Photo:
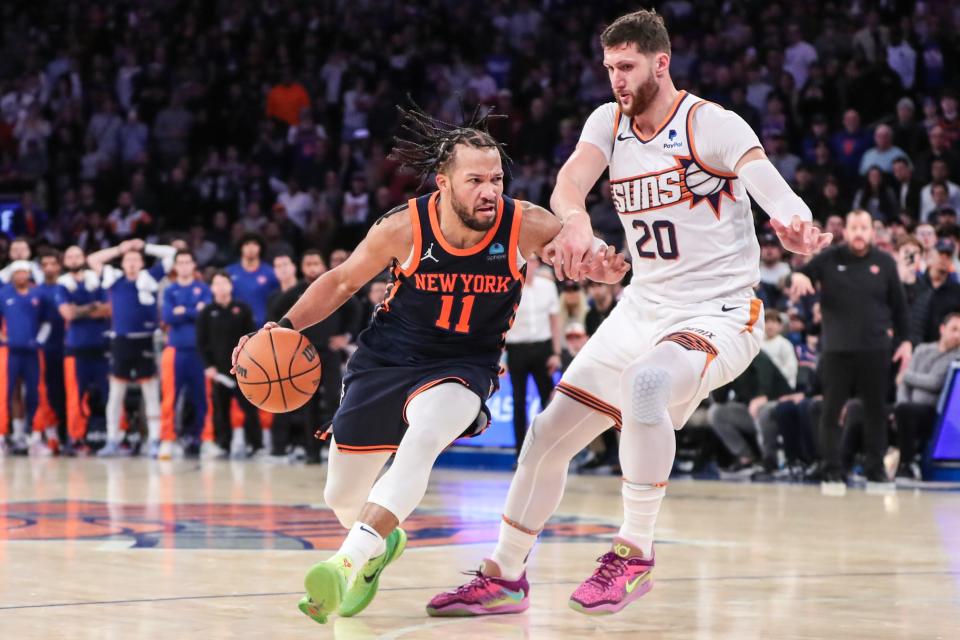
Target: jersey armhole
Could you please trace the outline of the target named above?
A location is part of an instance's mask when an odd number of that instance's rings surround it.
[[[704,100],[693,105],[688,112],[686,125],[687,131],[687,136],[690,152],[696,164],[709,174],[718,177],[732,179],[738,178],[736,174],[711,167],[701,159],[696,150],[692,128],[694,115],[697,110],[704,105],[710,104],[722,109],[719,105]]]
[[[407,258],[398,267],[401,273],[405,276],[410,276],[418,269],[421,254],[422,242],[422,234],[419,211],[416,199],[410,199],[407,204],[408,212],[410,219],[413,240],[413,244]]]
[[[508,252],[509,266],[511,273],[516,280],[523,280],[523,275],[520,270],[525,262],[520,250],[519,243],[520,231],[523,213],[523,209],[520,200],[514,200],[514,209],[509,239],[509,245]]]

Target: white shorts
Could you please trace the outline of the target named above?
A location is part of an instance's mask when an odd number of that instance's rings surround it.
[[[713,390],[731,382],[746,369],[759,352],[764,330],[762,301],[751,296],[728,298],[692,305],[674,306],[657,303],[642,305],[629,296],[624,296],[612,312],[573,360],[557,387],[558,391],[610,417],[617,429],[622,425],[620,413],[620,378],[625,368],[663,341],[673,341],[686,349],[707,352],[707,364],[701,375],[699,386],[687,405],[678,409],[671,405],[671,415],[683,417],[674,428],[680,429],[703,399]]]

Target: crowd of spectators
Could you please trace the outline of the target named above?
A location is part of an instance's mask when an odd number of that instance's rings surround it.
[[[254,232],[264,237],[264,260],[316,247],[336,267],[379,214],[428,187],[389,156],[399,105],[411,98],[426,110],[454,123],[481,104],[509,117],[490,126],[513,160],[507,190],[514,196],[546,204],[558,168],[573,150],[586,115],[611,96],[597,36],[604,25],[636,4],[622,1],[524,0],[385,2],[374,0],[182,0],[106,3],[81,0],[68,3],[5,3],[0,9],[3,30],[0,74],[0,256],[12,237],[26,237],[35,250],[76,244],[90,253],[132,238],[185,242],[206,274],[237,260],[241,239]],[[942,321],[960,306],[956,273],[960,192],[960,9],[947,1],[871,3],[671,0],[653,3],[666,18],[673,42],[671,73],[678,87],[737,111],[757,132],[771,161],[841,243],[844,214],[856,207],[873,215],[876,247],[896,256],[910,307],[910,341],[917,345],[939,341]],[[768,311],[766,354],[785,379],[776,404],[769,389],[737,389],[754,423],[789,412],[814,397],[819,315],[816,298],[792,298],[785,283],[804,258],[784,254],[758,214],[762,251],[760,295]],[[561,283],[562,315],[575,324],[567,348],[592,331],[616,301],[617,289]],[[624,235],[606,183],[600,183],[588,203],[595,228],[608,242],[622,245]],[[720,446],[733,470],[753,469],[771,451]],[[816,461],[815,445],[798,439],[796,463]],[[717,431],[732,441],[739,415]]]

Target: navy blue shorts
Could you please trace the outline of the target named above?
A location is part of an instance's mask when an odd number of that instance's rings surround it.
[[[149,336],[132,338],[124,336],[115,336],[111,341],[111,375],[122,380],[133,381],[157,376],[157,366],[153,338]]]
[[[481,409],[476,420],[460,437],[472,437],[480,434],[489,423],[490,413],[484,403],[498,387],[498,369],[454,361],[425,365],[399,365],[379,357],[369,349],[361,347],[351,357],[344,377],[342,402],[333,419],[332,428],[338,450],[347,453],[395,452],[401,441],[407,426],[405,411],[409,401],[418,394],[440,383],[451,381],[459,383],[475,393],[481,399]]]

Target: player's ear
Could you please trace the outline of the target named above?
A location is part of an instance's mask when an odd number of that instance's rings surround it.
[[[660,77],[667,73],[669,69],[670,56],[664,52],[656,53],[654,59],[656,77]]]
[[[442,172],[437,172],[435,179],[437,187],[441,191],[448,188],[450,184],[449,178],[446,174]]]

